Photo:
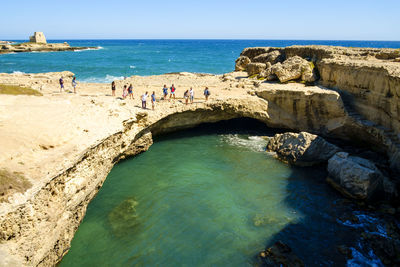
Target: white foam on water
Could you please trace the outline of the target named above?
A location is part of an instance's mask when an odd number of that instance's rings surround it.
[[[259,136],[249,136],[247,137],[241,136],[237,134],[229,134],[227,135],[221,135],[221,139],[225,142],[231,144],[231,145],[250,149],[251,150],[257,152],[264,152],[267,144],[266,140]]]
[[[12,74],[22,75],[23,74],[27,74],[25,72],[17,71],[13,71]]]
[[[106,76],[102,78],[98,77],[92,77],[80,80],[83,82],[90,83],[110,83],[115,80],[122,80],[125,78],[122,76],[117,76],[109,75],[107,74]]]
[[[3,64],[7,65],[15,65],[17,63],[9,62],[7,62]]]
[[[134,69],[137,67],[133,65],[130,65],[129,68]]]
[[[90,51],[95,50],[99,50],[104,49],[104,47],[98,46],[96,48],[92,48],[78,49],[73,51],[75,52]]]

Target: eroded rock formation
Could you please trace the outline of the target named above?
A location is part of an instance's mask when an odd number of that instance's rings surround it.
[[[398,62],[400,55],[400,49],[351,48],[314,45],[310,46],[293,46],[284,48],[264,47],[245,48],[240,55],[249,58],[251,62],[246,64],[250,65],[254,62],[258,62],[268,54],[273,52],[281,56],[270,69],[263,70],[259,67],[256,71],[253,67],[250,76],[259,71],[258,77],[267,81],[276,80],[283,82],[295,80],[309,83],[314,82],[327,88],[337,91],[344,104],[346,113],[350,116],[346,120],[347,128],[342,134],[344,138],[353,139],[359,142],[366,142],[371,144],[375,150],[386,152],[390,158],[392,170],[400,173],[400,66]],[[286,101],[281,99],[272,103],[281,107],[280,101]],[[292,105],[298,105],[295,101]],[[262,94],[267,95],[268,91]],[[287,108],[283,112],[287,113]]]
[[[72,47],[67,43],[51,43],[31,42],[27,42],[29,43],[11,44],[7,44],[1,45],[0,43],[0,54],[14,53],[27,52],[42,52],[63,51],[73,51],[87,49],[98,49],[95,47]]]
[[[370,161],[359,157],[351,156],[347,153],[343,152],[339,152],[329,159],[328,164],[328,170],[329,176],[327,180],[330,183],[337,189],[346,195],[352,198],[364,200],[370,198],[378,187],[383,181],[383,175],[375,165]]]
[[[276,152],[279,158],[292,164],[299,166],[309,166],[322,163],[326,163],[334,154],[340,151],[340,148],[326,141],[321,137],[306,132],[294,133],[287,132],[282,134],[277,134],[272,138],[270,140],[267,147],[268,150]]]

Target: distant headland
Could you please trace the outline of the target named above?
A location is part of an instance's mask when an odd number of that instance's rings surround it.
[[[23,52],[42,52],[63,51],[72,51],[86,49],[98,49],[95,47],[71,47],[67,42],[61,43],[48,43],[43,32],[36,32],[31,36],[29,38],[29,42],[20,43],[14,44],[9,41],[0,41],[0,54],[14,53]]]

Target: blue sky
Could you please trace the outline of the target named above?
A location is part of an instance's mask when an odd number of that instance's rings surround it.
[[[296,1],[292,0],[229,0],[202,0],[196,1],[184,0],[130,0],[95,0],[20,0],[16,1],[4,1],[0,6],[0,39],[25,39],[35,31],[43,31],[48,39],[116,39],[120,38],[141,39],[209,38],[214,39],[296,39],[361,40],[400,40],[400,0],[339,0],[335,1],[323,0]]]

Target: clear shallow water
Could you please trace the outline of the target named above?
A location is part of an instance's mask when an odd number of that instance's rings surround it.
[[[15,72],[36,73],[68,70],[74,72],[80,81],[93,82],[110,82],[115,79],[136,75],[153,75],[171,72],[197,72],[217,74],[227,73],[234,70],[234,62],[244,48],[256,46],[273,46],[280,47],[292,45],[307,45],[311,44],[349,46],[356,47],[377,47],[400,48],[400,41],[330,41],[308,40],[58,40],[53,42],[68,42],[73,46],[91,46],[103,48],[98,50],[34,53],[21,53],[0,55],[0,72],[11,73]]]
[[[160,139],[145,153],[120,163],[114,167],[96,198],[89,205],[87,213],[72,242],[70,251],[61,262],[60,266],[225,266],[252,266],[255,262],[254,255],[277,240],[281,240],[289,244],[297,254],[310,266],[320,265],[331,266],[346,264],[344,257],[337,252],[336,245],[356,246],[357,238],[352,227],[336,219],[344,210],[338,203],[342,198],[325,183],[325,172],[318,169],[302,169],[292,168],[278,161],[264,151],[265,140],[253,134],[235,134],[218,131],[193,130],[186,132],[176,133]],[[361,266],[365,260],[360,260]]]

